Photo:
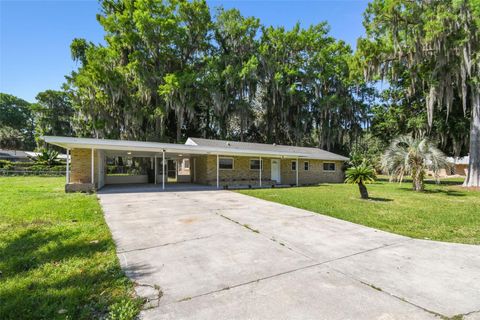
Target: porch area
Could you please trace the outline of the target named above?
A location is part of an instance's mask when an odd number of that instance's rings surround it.
[[[77,149],[67,150],[67,157],[70,159],[66,174],[66,192],[89,192],[106,188],[112,192],[121,192],[136,186],[136,190],[146,191],[163,191],[225,189],[288,187],[299,184],[299,170],[289,168],[286,174],[281,170],[282,166],[292,166],[284,159],[253,157],[176,153],[163,151],[159,153],[132,151],[91,149]]]

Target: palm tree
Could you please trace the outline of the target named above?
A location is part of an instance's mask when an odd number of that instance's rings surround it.
[[[50,149],[42,149],[40,153],[37,156],[35,161],[41,164],[45,164],[49,166],[53,165],[57,163],[57,158],[59,153],[57,151]]]
[[[392,179],[402,182],[404,175],[411,175],[413,180],[413,190],[418,191],[422,191],[424,187],[424,178],[427,170],[431,170],[438,182],[438,173],[440,169],[444,168],[448,165],[444,154],[430,141],[426,137],[418,138],[414,138],[410,136],[400,136],[394,140],[384,153],[381,160],[382,169],[386,171]]]
[[[364,162],[359,165],[348,168],[346,172],[346,176],[345,183],[358,184],[359,189],[360,193],[362,199],[369,199],[368,191],[365,184],[370,183],[374,181],[376,177],[375,172],[373,168],[365,162]]]

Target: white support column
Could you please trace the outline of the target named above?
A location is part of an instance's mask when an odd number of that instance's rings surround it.
[[[157,157],[155,154],[154,159],[154,184],[157,184],[157,174],[158,176],[157,169]]]
[[[93,184],[95,183],[94,174],[95,173],[94,166],[94,150],[92,147],[91,152],[91,183]]]
[[[197,180],[196,164],[196,159],[197,158],[193,157],[193,180],[196,184]]]
[[[219,189],[219,156],[217,153],[217,162],[216,166],[217,182],[217,189]]]
[[[298,158],[297,156],[296,163],[296,185],[298,188],[299,184],[299,163]]]
[[[66,149],[66,183],[67,185],[70,181],[70,149]]]
[[[262,159],[263,158],[259,157],[259,163],[260,161],[259,166],[259,186],[262,187],[262,168],[263,170],[262,163]]]
[[[178,182],[178,165],[179,161],[178,159],[173,161],[175,161],[175,181]]]
[[[165,150],[163,150],[162,153],[162,190],[165,190]]]

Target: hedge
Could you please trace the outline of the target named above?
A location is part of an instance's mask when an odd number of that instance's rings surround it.
[[[59,164],[50,166],[34,162],[13,162],[6,160],[0,160],[0,174],[3,175],[61,175],[65,174],[66,168],[66,164]]]

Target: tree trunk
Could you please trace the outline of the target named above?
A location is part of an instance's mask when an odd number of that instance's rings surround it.
[[[364,199],[368,199],[369,197],[367,189],[365,185],[361,182],[358,183],[360,194],[361,194],[361,198]]]
[[[469,156],[469,161],[468,172],[467,176],[463,185],[465,187],[480,187],[480,92],[477,90],[472,90],[472,102],[471,125],[470,133]]]
[[[424,190],[424,181],[423,183],[425,173],[423,169],[419,168],[416,168],[412,170],[412,189],[415,191],[419,192]]]
[[[419,192],[424,190],[424,186],[423,179],[424,178],[423,174],[421,170],[418,170],[420,171],[416,171],[413,175],[412,173],[412,178],[413,190]]]
[[[418,192],[423,191],[423,181],[418,177],[414,177],[413,180],[413,190]]]
[[[181,131],[183,124],[183,112],[179,112],[177,116],[177,120],[176,137],[176,143],[180,143],[181,137]]]
[[[220,139],[225,140],[226,138],[226,131],[227,133],[226,126],[225,115],[220,115],[219,119],[220,135]]]

